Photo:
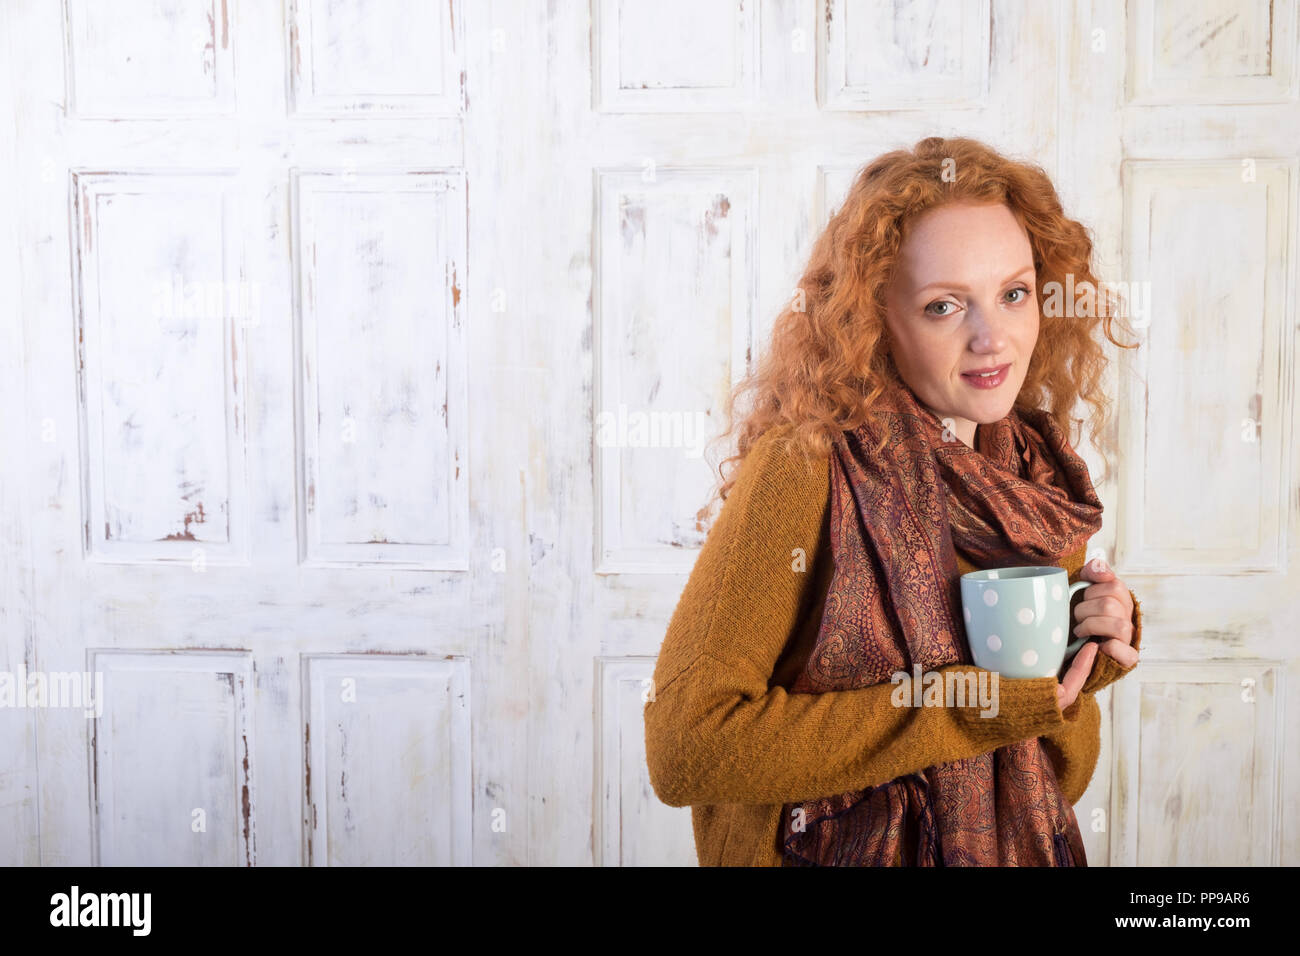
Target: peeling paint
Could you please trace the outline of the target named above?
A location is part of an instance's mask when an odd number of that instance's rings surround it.
[[[201,524],[205,522],[206,518],[203,508],[203,503],[199,501],[195,510],[187,513],[184,517],[184,532],[174,533],[158,540],[183,540],[198,541],[190,529],[190,524]]]
[[[249,748],[247,734],[243,733],[241,737],[244,751],[242,764],[243,768],[242,801],[243,832],[245,844],[246,866],[252,866],[251,819],[251,803],[249,782],[250,774]]]
[[[630,246],[640,238],[643,242],[645,238],[645,212],[644,207],[638,204],[633,204],[626,195],[620,197],[620,231],[624,240],[625,247]]]
[[[306,859],[307,865],[312,865],[313,841],[313,835],[316,819],[315,806],[312,800],[311,777],[310,726],[310,722],[305,722],[304,727],[304,773],[307,807],[310,813],[310,818],[304,817],[304,823],[306,827]]]
[[[715,238],[718,234],[717,221],[727,218],[730,208],[730,202],[724,194],[718,194],[712,206],[704,212],[703,220],[705,229],[709,238]]]

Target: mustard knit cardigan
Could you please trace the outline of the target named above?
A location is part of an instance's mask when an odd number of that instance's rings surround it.
[[[984,718],[977,707],[894,707],[894,684],[819,694],[787,693],[814,645],[833,568],[829,537],[829,462],[808,462],[785,444],[793,425],[768,430],[751,447],[695,564],[673,614],[654,669],[653,691],[644,708],[646,755],[651,784],[660,801],[670,806],[690,806],[699,865],[781,866],[780,838],[782,805],[876,785],[937,764],[971,757],[1031,737],[1041,737],[1065,797],[1073,804],[1081,798],[1094,772],[1100,748],[1100,713],[1095,693],[1132,670],[1101,653],[1074,704],[1062,712],[1056,702],[1057,677],[998,681],[999,713]],[[1074,584],[1086,557],[1083,549],[1060,564]],[[1135,596],[1133,648],[1140,647],[1141,613]],[[980,668],[954,663],[938,670],[979,674]],[[959,556],[960,572],[976,570]]]

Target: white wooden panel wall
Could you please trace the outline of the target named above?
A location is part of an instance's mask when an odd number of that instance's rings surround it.
[[[467,570],[467,471],[464,467],[466,421],[464,327],[458,276],[464,272],[465,190],[463,173],[419,170],[402,173],[305,173],[294,169],[301,362],[303,389],[303,501],[307,563],[356,562]]]
[[[470,806],[469,689],[470,666],[467,660],[431,660],[419,657],[360,660],[354,655],[312,655],[303,662],[309,721],[304,730],[307,797],[304,865],[468,865],[473,855]]]
[[[77,300],[78,393],[82,400],[82,481],[87,508],[85,547],[93,559],[134,561],[190,561],[194,544],[201,544],[211,561],[248,560],[247,478],[245,456],[246,322],[226,313],[226,290],[239,290],[239,211],[231,173],[189,171],[183,175],[71,171],[77,237],[74,263]],[[183,277],[212,276],[206,283]]]
[[[252,661],[250,655],[200,651],[134,653],[105,650],[90,654],[89,671],[103,673],[104,714],[95,721],[90,750],[95,865],[112,866],[161,865],[254,865],[256,861],[256,795],[253,779],[255,736],[251,723]],[[189,806],[189,820],[177,809]]]
[[[754,171],[693,169],[655,169],[653,181],[644,183],[642,171],[597,170],[599,225],[596,241],[596,279],[601,295],[596,337],[599,360],[596,370],[600,412],[596,419],[597,485],[600,489],[598,573],[690,567],[705,535],[695,516],[712,480],[702,448],[717,431],[726,397],[750,359],[754,266]],[[695,466],[682,468],[682,451]]]
[[[742,109],[755,103],[758,80],[758,17],[754,3],[700,2],[696,0],[668,0],[653,4],[631,3],[620,0],[592,0],[593,86],[597,109],[614,112],[659,112]]]
[[[1296,456],[1296,286],[1300,228],[1297,4],[1140,2],[1083,10],[1125,56],[1124,76],[1080,67],[1096,54],[1080,49],[1076,76],[1103,83],[1094,138],[1079,143],[1080,194],[1122,187],[1097,205],[1103,249],[1125,280],[1150,282],[1150,307],[1141,341],[1119,382],[1118,568],[1127,569],[1148,615],[1142,666],[1114,692],[1114,788],[1097,806],[1110,818],[1109,860],[1120,865],[1293,865],[1300,857],[1300,834],[1288,821],[1297,807],[1295,738],[1300,725],[1294,621],[1300,606],[1300,574],[1296,553],[1300,490]],[[1098,148],[1115,131],[1120,150]]]
[[[1278,866],[1285,753],[1286,728],[1279,663],[1256,660],[1217,660],[1189,663],[1153,662],[1139,680],[1115,685],[1115,734],[1119,742],[1113,798],[1118,809],[1114,828],[1115,866]]]
[[[358,4],[236,4],[191,0],[103,4],[7,4],[3,16],[5,118],[24,150],[3,159],[17,247],[23,249],[22,304],[3,323],[18,374],[3,394],[24,419],[11,436],[28,461],[6,460],[4,522],[5,667],[103,674],[102,712],[88,716],[57,707],[0,714],[7,748],[0,793],[6,826],[0,856],[8,863],[239,865],[522,862],[528,853],[523,758],[522,662],[507,636],[525,561],[490,561],[512,547],[520,517],[488,508],[491,474],[509,474],[517,438],[506,428],[474,445],[470,438],[468,160],[491,183],[500,130],[482,126],[466,147],[464,25],[453,4],[390,6],[391,21]],[[483,190],[482,248],[499,248],[492,190]],[[473,469],[484,479],[478,501],[469,497]]]
[[[464,74],[455,52],[458,43],[454,7],[451,3],[429,3],[418,0],[391,0],[381,8],[361,0],[287,0],[292,112],[296,115],[338,116],[363,111],[388,116],[447,115],[459,112]]]
[[[34,641],[35,629],[30,610],[32,552],[28,525],[25,481],[6,465],[0,487],[0,668],[11,675],[25,664]],[[30,429],[24,364],[25,352],[24,327],[21,321],[18,204],[18,191],[0,187],[0,281],[12,292],[0,306],[0,403],[6,411],[0,418],[0,444],[7,449],[22,448]],[[0,786],[0,833],[7,834],[0,842],[0,858],[10,865],[34,865],[40,862],[37,807],[35,716],[33,711],[12,711],[0,716]],[[18,149],[12,106],[18,100],[11,69],[0,67],[0,124],[0,176],[6,184],[16,179]],[[0,33],[0,53],[8,52],[8,37]],[[0,30],[6,26],[7,15],[0,8]]]
[[[1156,306],[1138,368],[1145,385],[1143,419],[1125,453],[1126,485],[1136,520],[1125,522],[1123,545],[1129,567],[1153,573],[1176,566],[1183,573],[1284,572],[1288,533],[1285,465],[1289,458],[1285,431],[1262,424],[1289,421],[1285,355],[1291,338],[1286,309],[1289,210],[1298,164],[1257,159],[1254,183],[1242,183],[1242,163],[1227,158],[1220,161],[1132,160],[1124,164],[1127,250],[1132,273],[1149,277]],[[1195,495],[1218,503],[1188,522],[1188,499],[1165,491],[1180,486],[1190,467],[1197,476]],[[1165,454],[1167,435],[1201,436],[1178,456]],[[1215,267],[1188,270],[1189,262]]]
[[[77,117],[113,119],[233,115],[236,108],[230,1],[153,3],[149,0],[130,0],[110,5],[88,0],[65,0],[64,22],[68,107]]]
[[[558,4],[182,0],[0,5],[0,123],[0,279],[20,293],[0,305],[0,437],[11,450],[0,487],[0,660],[7,669],[104,672],[104,711],[96,720],[55,708],[0,712],[0,859],[7,863],[374,864],[694,864],[689,812],[657,804],[645,770],[641,698],[666,626],[704,535],[694,517],[711,480],[694,426],[717,430],[727,389],[751,367],[819,232],[867,159],[932,134],[972,134],[1045,165],[1071,213],[1092,225],[1105,278],[1153,283],[1142,349],[1111,375],[1122,451],[1093,549],[1110,556],[1147,611],[1143,667],[1106,696],[1101,764],[1077,810],[1092,863],[1296,863],[1297,659],[1292,622],[1300,612],[1296,472],[1297,4],[1094,0],[887,4],[857,0],[575,0]]]
[[[820,24],[822,103],[824,109],[866,111],[987,106],[989,73],[990,3],[986,0],[934,0],[902,6],[847,0],[828,0]]]
[[[599,701],[597,713],[602,734],[596,808],[597,866],[667,866],[695,860],[695,851],[690,808],[665,806],[657,797],[650,782],[645,755],[644,708],[651,687],[654,664],[653,657],[602,658],[598,661]]]

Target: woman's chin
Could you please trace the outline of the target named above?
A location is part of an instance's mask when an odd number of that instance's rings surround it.
[[[1014,406],[1016,391],[1006,387],[1012,383],[1007,384],[986,395],[969,396],[965,402],[966,410],[965,417],[979,424],[990,424],[1001,420],[1009,415]]]

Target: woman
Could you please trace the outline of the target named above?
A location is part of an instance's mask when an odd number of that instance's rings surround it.
[[[976,140],[928,138],[911,151],[893,151],[866,165],[815,247],[794,303],[779,318],[760,366],[730,397],[733,428],[738,394],[754,392],[752,407],[739,423],[738,468],[715,496],[725,502],[671,619],[645,710],[647,762],[654,791],[667,805],[690,806],[701,865],[1087,865],[1073,807],[1090,781],[1100,747],[1097,692],[1137,665],[1141,610],[1132,592],[1101,562],[1084,564],[1088,539],[1100,528],[1102,510],[1085,465],[1066,438],[1078,399],[1092,405],[1092,433],[1104,437],[1108,403],[1098,384],[1106,362],[1096,331],[1110,335],[1115,302],[1100,297],[1091,309],[1059,308],[1053,288],[1096,289],[1087,231],[1064,214],[1052,184],[1039,168],[1007,160]],[[1063,678],[1000,679],[995,717],[962,706],[896,706],[891,674],[912,669],[977,676],[960,622],[959,576],[976,568],[1051,564],[1089,582],[1072,609],[1075,635],[1095,637],[1073,657]]]

